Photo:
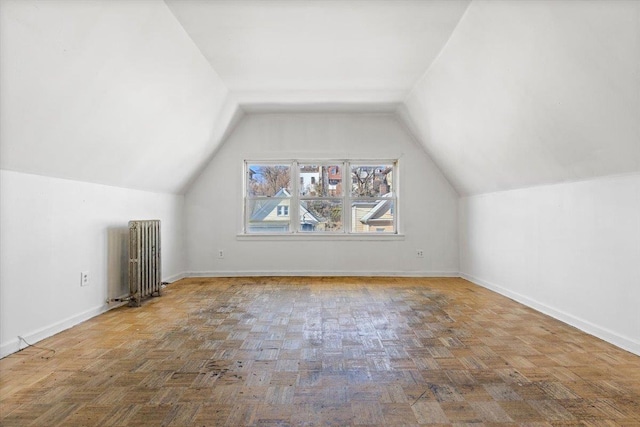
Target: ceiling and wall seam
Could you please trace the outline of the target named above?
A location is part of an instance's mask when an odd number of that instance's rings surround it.
[[[477,0],[470,0],[467,5],[464,11],[457,22],[446,41],[442,46],[438,53],[418,79],[413,84],[408,91],[406,95],[403,99],[402,104],[406,106],[407,100],[410,98],[417,87],[426,77],[432,68],[434,64],[438,61],[442,54],[446,49],[449,43],[458,29],[461,23],[464,19],[468,12],[470,8],[472,3]]]
[[[175,14],[171,8],[167,3],[166,0],[161,0],[164,4],[182,30],[185,36],[187,37],[200,53],[201,57],[208,63],[210,67],[212,72],[217,76],[230,93],[228,86],[226,84],[217,71],[208,59],[202,50],[200,46],[196,43],[188,32],[184,27],[182,23],[175,15]]]
[[[233,133],[237,126],[243,119],[246,114],[241,104],[240,105],[231,93],[224,106],[228,105],[228,108],[232,110],[228,113],[229,117],[229,120],[225,120],[226,124],[222,124],[223,129],[219,129],[220,137],[216,138],[218,142],[213,148],[210,154],[204,158],[199,166],[194,170],[189,179],[182,187],[179,193],[184,195],[189,192],[189,190],[197,180],[213,159],[226,143],[230,135]]]
[[[435,158],[426,145],[424,137],[416,126],[413,120],[410,109],[407,105],[407,101],[416,89],[420,82],[424,80],[433,66],[439,59],[453,37],[467,13],[471,5],[474,0],[470,0],[463,13],[440,50],[432,62],[428,66],[422,74],[414,83],[404,97],[402,103],[395,111],[403,125],[410,133],[424,152],[434,163],[459,197],[462,195],[459,189],[454,185],[449,172],[445,170]]]
[[[449,177],[436,161],[434,160],[417,134],[412,124],[406,122],[412,120],[407,109],[403,104],[393,114],[394,119],[398,122],[399,126],[406,131],[412,141],[429,160],[439,172],[455,194],[460,198],[460,194],[449,178]]]
[[[524,190],[533,190],[543,188],[585,183],[600,181],[614,180],[622,178],[640,176],[640,171],[632,172],[591,177],[580,179],[555,182],[540,183],[535,185],[499,190],[482,193],[470,194],[464,194],[460,195],[460,198],[469,199],[478,198],[482,198],[482,197]]]
[[[218,113],[218,116],[212,119],[212,136],[210,141],[213,146],[208,156],[197,166],[183,185],[178,189],[177,194],[186,194],[193,183],[195,182],[207,165],[219,150],[242,117],[244,113],[241,103],[239,104],[234,93],[230,90],[213,65],[206,56],[199,45],[193,39],[166,1],[162,0],[166,7],[172,15],[186,36],[198,50],[205,61],[210,66],[211,70],[218,78],[227,89],[227,95],[223,104]],[[221,117],[228,108],[234,109],[230,114],[230,119],[226,124],[222,124],[223,129],[219,129],[221,124]]]

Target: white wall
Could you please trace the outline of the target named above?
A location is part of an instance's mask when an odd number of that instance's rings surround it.
[[[18,349],[18,334],[31,343],[47,337],[107,310],[106,299],[120,296],[127,291],[127,222],[132,219],[160,219],[162,223],[162,278],[170,282],[184,273],[183,226],[184,196],[147,192],[0,170],[0,358]],[[90,285],[85,287],[80,287],[80,272],[90,271]]]
[[[457,226],[457,195],[435,165],[409,135],[393,115],[381,114],[247,114],[185,196],[186,234],[189,273],[197,275],[296,274],[346,274],[457,275],[458,267]],[[381,241],[291,240],[238,240],[237,235],[242,229],[243,160],[281,159],[282,158],[398,158],[400,175],[399,210],[403,240]],[[425,256],[421,259],[416,257],[416,249],[423,249]],[[217,249],[225,250],[224,259],[218,259]]]
[[[460,269],[464,277],[510,297],[635,353],[640,353],[640,173],[578,182],[536,187],[461,198],[459,203]]]

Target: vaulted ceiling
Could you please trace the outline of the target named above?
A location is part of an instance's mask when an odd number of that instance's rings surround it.
[[[0,166],[4,169],[154,191],[183,193],[245,111],[385,111],[399,115],[460,194],[471,194],[640,171],[640,1],[560,1],[408,0],[382,1],[268,0],[131,0],[124,2],[1,0],[0,5]]]

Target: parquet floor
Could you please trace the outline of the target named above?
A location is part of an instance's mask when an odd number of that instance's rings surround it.
[[[37,344],[57,350],[55,354],[32,347],[0,360],[0,425],[5,426],[84,426],[349,425],[531,425],[640,426],[640,358],[462,279],[380,278],[286,278],[185,279],[166,288],[164,297],[147,300],[141,308],[120,307]]]

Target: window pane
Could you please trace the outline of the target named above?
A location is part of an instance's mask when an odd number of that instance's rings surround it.
[[[342,200],[306,200],[301,202],[300,211],[300,231],[337,232],[342,231],[343,227],[342,222]]]
[[[394,218],[395,214],[394,209],[395,200],[390,198],[380,198],[382,199],[367,201],[355,201],[351,203],[351,232],[358,233],[395,233]]]
[[[388,164],[384,165],[351,165],[351,194],[355,197],[380,197],[393,191],[392,185],[393,175],[393,165]]]
[[[289,209],[290,205],[290,199],[286,198],[270,198],[268,199],[251,199],[247,200],[246,213],[247,211],[247,232],[255,233],[264,232],[269,233],[288,232],[290,223]]]
[[[300,165],[300,188],[299,195],[307,197],[334,197],[342,195],[342,169],[340,165]]]
[[[247,164],[247,195],[251,196],[290,197],[290,189],[291,185],[290,178],[290,165],[271,165]]]

